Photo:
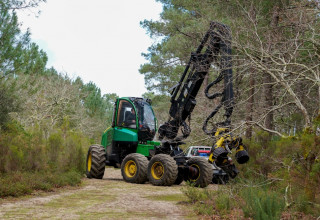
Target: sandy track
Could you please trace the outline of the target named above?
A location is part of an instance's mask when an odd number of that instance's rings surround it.
[[[179,205],[179,201],[183,201],[185,198],[181,191],[181,186],[161,187],[152,185],[148,183],[144,184],[131,184],[124,182],[119,169],[107,168],[103,180],[88,179],[84,179],[82,187],[75,189],[64,189],[59,192],[51,193],[42,193],[41,196],[35,195],[17,199],[10,199],[0,200],[0,219],[90,219],[192,219],[197,217],[183,205]]]

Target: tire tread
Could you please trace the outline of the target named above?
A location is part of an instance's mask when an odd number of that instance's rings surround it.
[[[212,166],[205,158],[197,157],[191,157],[187,162],[188,165],[197,164],[200,168],[200,176],[197,180],[193,182],[196,187],[200,187],[202,188],[206,187],[211,183],[213,176],[213,170]]]
[[[151,184],[159,186],[170,186],[174,184],[177,178],[178,174],[178,167],[175,160],[169,155],[165,154],[156,154],[150,161],[148,167],[148,178]],[[163,175],[161,179],[158,180],[153,178],[151,173],[151,169],[152,165],[155,162],[161,162],[163,165],[165,170]]]
[[[86,171],[88,179],[89,178],[102,179],[104,175],[105,169],[105,162],[106,158],[105,151],[104,147],[100,145],[95,144],[90,146],[88,151],[87,158],[87,163],[88,161],[88,157],[90,152],[91,154],[91,169],[89,172],[88,170]]]
[[[127,182],[140,184],[144,183],[148,180],[147,175],[148,160],[144,155],[137,153],[132,153],[128,155],[127,155],[122,162],[121,167],[121,173],[123,177],[123,179]],[[131,178],[127,176],[126,175],[124,170],[125,166],[125,163],[130,160],[132,160],[136,163],[137,167],[137,172],[135,176]]]

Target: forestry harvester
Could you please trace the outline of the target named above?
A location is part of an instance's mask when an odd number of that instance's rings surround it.
[[[227,26],[216,22],[211,22],[210,28],[204,36],[196,51],[191,54],[190,59],[180,79],[179,83],[171,89],[171,106],[169,111],[170,119],[157,129],[157,120],[151,106],[151,100],[142,98],[130,97],[119,98],[115,101],[112,125],[103,132],[101,145],[90,145],[87,156],[87,177],[102,179],[106,165],[120,168],[124,181],[132,183],[143,183],[147,181],[154,185],[166,185],[179,184],[183,181],[189,181],[196,186],[205,187],[214,180],[220,179],[224,183],[229,177],[235,178],[239,172],[228,155],[234,148],[236,152],[235,157],[239,164],[247,163],[249,157],[240,137],[231,135],[231,117],[234,104],[233,98],[232,75],[231,40],[230,30]],[[179,146],[185,143],[181,141],[188,137],[191,131],[187,121],[197,103],[196,98],[199,90],[212,65],[220,71],[218,77],[204,89],[207,98],[212,99],[219,97],[221,101],[203,123],[203,130],[206,134],[214,137],[214,142],[208,159],[201,157],[186,157]],[[210,131],[207,124],[215,115],[222,106],[225,111],[225,121],[216,123]],[[209,89],[224,80],[224,91],[220,93],[209,94]],[[153,141],[157,132],[160,141]]]

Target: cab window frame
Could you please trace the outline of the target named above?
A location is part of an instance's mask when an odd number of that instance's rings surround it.
[[[135,108],[133,104],[127,100],[123,99],[120,99],[118,103],[117,115],[116,126],[126,128],[137,129],[137,122],[136,117],[137,119],[137,113]],[[135,122],[134,124],[126,125],[125,120],[126,122],[126,113],[131,111],[132,108],[134,111],[135,118]],[[130,109],[130,110],[127,109],[131,108]]]

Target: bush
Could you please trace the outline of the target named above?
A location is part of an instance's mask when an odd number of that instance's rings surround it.
[[[234,200],[231,198],[229,197],[231,196],[224,191],[219,191],[216,193],[215,200],[215,206],[218,211],[219,209],[219,212],[223,212],[224,213],[230,210],[234,207]]]
[[[193,203],[194,203],[198,202],[203,201],[211,197],[210,191],[209,191],[205,189],[194,187],[193,183],[187,182],[187,185],[180,190],[187,196],[188,200],[188,202]]]
[[[74,171],[70,171],[62,173],[58,172],[54,173],[46,172],[13,172],[9,174],[2,174],[0,180],[0,198],[11,196],[16,197],[31,193],[35,190],[39,190],[50,191],[56,188],[65,186],[69,185],[74,186],[79,185],[81,181],[81,176],[78,172]]]
[[[202,215],[211,216],[214,214],[224,215],[225,214],[232,209],[235,205],[234,199],[227,191],[223,190],[218,190],[218,191],[199,188],[193,186],[193,185],[189,183],[184,187],[180,190],[187,196],[189,204],[192,204],[194,210],[197,214]]]
[[[240,172],[237,178],[233,180],[231,184],[221,187],[218,192],[212,192],[188,186],[182,191],[188,198],[197,213],[208,215],[214,214],[223,215],[232,214],[234,210],[243,211],[246,216],[256,219],[280,219],[282,212],[286,207],[284,215],[294,216],[298,213],[315,217],[319,216],[320,212],[320,159],[320,136],[314,131],[310,129],[293,137],[285,138],[278,138],[268,137],[265,132],[260,132],[251,140],[244,140],[250,156],[250,161],[243,166],[237,166]],[[221,189],[230,189],[230,193]],[[261,185],[269,187],[263,189]]]
[[[242,173],[240,175],[247,179],[261,177],[261,173],[265,179],[273,178],[283,180],[279,185],[282,190],[289,185],[292,189],[292,198],[293,202],[298,199],[299,195],[303,194],[306,199],[310,202],[320,202],[317,196],[320,192],[319,183],[320,185],[320,162],[319,158],[320,154],[320,136],[311,130],[308,130],[294,137],[275,139],[263,145],[268,147],[266,148],[260,145],[259,137],[255,138],[255,141],[250,141],[246,140],[246,144],[249,148],[250,160],[248,164],[241,169]]]
[[[0,196],[19,196],[30,193],[34,190],[50,190],[54,187],[59,187],[69,185],[77,185],[85,171],[85,153],[84,149],[89,145],[89,138],[85,137],[82,133],[74,131],[64,127],[63,129],[57,128],[49,135],[48,139],[44,138],[42,131],[36,127],[29,131],[24,130],[17,122],[8,123],[6,132],[0,134],[0,174],[1,178],[0,187]]]
[[[242,208],[244,213],[246,217],[252,217],[256,220],[261,220],[280,219],[281,215],[285,205],[281,195],[276,192],[261,188],[256,188],[248,187],[243,189],[241,195],[245,202],[245,204]]]

